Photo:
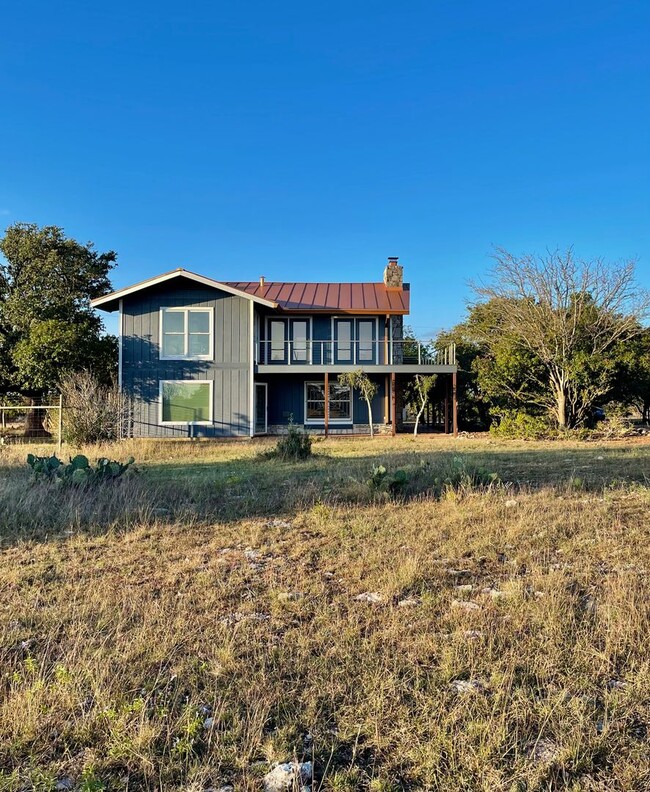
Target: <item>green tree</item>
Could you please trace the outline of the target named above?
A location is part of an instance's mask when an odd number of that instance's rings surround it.
[[[550,253],[545,256],[515,256],[504,250],[497,250],[490,283],[474,287],[480,300],[470,311],[471,332],[487,353],[476,360],[477,382],[493,401],[499,392],[519,406],[536,407],[549,413],[561,428],[578,426],[587,419],[594,405],[613,391],[616,373],[615,352],[618,345],[627,343],[641,332],[640,320],[646,315],[650,301],[649,295],[634,282],[634,263],[608,264],[601,260],[587,262],[576,259],[571,251]]]
[[[61,228],[54,226],[39,227],[34,224],[17,223],[9,227],[0,241],[0,251],[5,258],[0,263],[0,388],[3,393],[16,392],[35,399],[40,399],[57,388],[60,378],[73,371],[89,368],[102,382],[109,382],[114,375],[117,359],[115,338],[105,334],[102,321],[90,305],[90,300],[111,291],[109,274],[116,261],[115,252],[97,253],[92,243],[82,244],[66,236]]]
[[[626,343],[617,345],[614,358],[616,369],[611,397],[613,401],[637,410],[646,424],[650,423],[650,329],[644,327],[638,335]]]
[[[361,370],[358,370],[350,372],[346,372],[339,375],[338,380],[340,384],[358,390],[366,402],[368,410],[368,416],[370,431],[370,436],[373,437],[374,433],[372,413],[372,400],[377,393],[379,388],[378,384],[374,382]]]
[[[436,385],[438,379],[437,375],[428,375],[416,374],[413,379],[410,387],[406,389],[406,393],[416,413],[413,435],[417,436],[420,421],[425,410],[430,401],[432,392]]]
[[[460,323],[450,330],[439,333],[435,341],[435,349],[441,352],[451,344],[455,344],[457,362],[458,366],[457,387],[458,421],[459,427],[464,430],[482,431],[488,429],[491,421],[490,414],[491,402],[479,385],[476,367],[476,361],[487,352],[485,347],[473,338],[466,323]],[[447,394],[443,392],[440,397],[444,399]]]

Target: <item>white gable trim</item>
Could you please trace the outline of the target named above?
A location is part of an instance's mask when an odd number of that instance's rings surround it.
[[[182,277],[212,288],[218,289],[227,293],[245,298],[253,302],[272,308],[279,308],[277,303],[253,295],[213,279],[180,268],[178,269],[119,290],[91,301],[92,307],[99,307],[121,299],[129,295],[158,284],[166,282],[175,278]]]

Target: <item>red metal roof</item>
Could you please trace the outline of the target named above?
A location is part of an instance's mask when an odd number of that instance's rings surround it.
[[[225,282],[228,286],[247,293],[255,297],[276,302],[282,310],[294,312],[308,311],[313,312],[385,313],[394,314],[405,314],[409,313],[410,293],[407,283],[403,289],[388,289],[384,283],[344,283],[266,282],[262,288],[258,280],[251,282]]]

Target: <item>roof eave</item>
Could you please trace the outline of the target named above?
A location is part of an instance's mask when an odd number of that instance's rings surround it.
[[[110,312],[117,310],[121,299],[125,297],[151,287],[178,277],[183,277],[209,287],[242,297],[270,308],[279,308],[277,303],[251,294],[242,290],[236,289],[226,284],[184,269],[180,268],[155,277],[91,300],[91,306]]]

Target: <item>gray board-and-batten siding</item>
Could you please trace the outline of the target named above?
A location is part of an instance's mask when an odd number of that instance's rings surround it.
[[[124,298],[122,302],[121,344],[122,362],[122,388],[134,401],[134,436],[166,437],[209,436],[246,436],[250,434],[250,383],[251,369],[250,300],[213,289],[194,286],[187,288],[162,284]],[[166,307],[197,307],[212,308],[214,312],[214,355],[212,360],[194,361],[180,361],[160,360],[160,309]],[[184,380],[213,380],[213,424],[191,427],[184,425],[160,425],[159,389],[161,380]]]

